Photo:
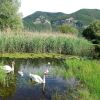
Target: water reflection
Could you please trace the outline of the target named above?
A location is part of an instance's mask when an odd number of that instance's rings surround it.
[[[62,60],[50,59],[25,59],[27,60],[23,59],[1,59],[0,61],[2,62],[3,60],[4,64],[9,64],[12,60],[16,60],[14,61],[16,62],[14,75],[11,74],[11,76],[9,80],[9,86],[3,87],[4,86],[0,85],[0,95],[1,96],[0,100],[52,100],[52,95],[54,95],[54,91],[56,91],[63,94],[65,90],[66,91],[67,91],[69,87],[65,80],[63,78],[59,77],[53,76],[53,74],[51,74],[53,71],[53,69],[51,68],[58,67],[59,70],[62,66],[63,68],[63,62]],[[45,68],[46,69],[48,68],[50,72],[50,74],[46,76],[46,84],[37,84],[35,83],[34,85],[34,82],[30,81],[29,77],[29,73],[33,73],[41,76],[42,78],[43,76]],[[18,74],[18,71],[23,71],[24,75],[23,77]],[[50,64],[47,63],[50,62]]]
[[[1,100],[7,100],[8,97],[12,97],[14,94],[16,90],[16,76],[15,78],[14,74],[8,74],[5,80],[6,80],[6,83],[2,84],[0,84],[0,95],[2,99],[0,99]]]

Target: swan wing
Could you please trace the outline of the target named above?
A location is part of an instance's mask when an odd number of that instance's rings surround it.
[[[12,70],[12,68],[8,65],[4,65],[6,66],[2,66],[2,69],[7,73],[11,72]]]
[[[43,79],[38,75],[32,74],[31,76],[32,80],[33,80],[38,83],[43,83]]]
[[[2,69],[7,70],[12,70],[12,68],[8,65],[6,65],[2,67]]]

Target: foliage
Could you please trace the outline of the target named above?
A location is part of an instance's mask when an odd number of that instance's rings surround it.
[[[10,73],[9,74],[8,76],[7,73],[5,78],[4,76],[5,82],[5,83],[0,84],[0,96],[1,96],[3,100],[8,100],[6,99],[10,96],[13,96],[14,92],[15,94],[16,86],[16,79],[14,75]]]
[[[82,35],[88,39],[93,40],[91,41],[95,44],[100,44],[100,20],[95,20],[97,21],[94,21],[84,30],[82,34],[84,34]]]
[[[56,34],[49,34],[51,33],[44,34],[40,33],[42,34],[34,33],[23,33],[19,32],[21,33],[1,33],[0,36],[0,48],[1,48],[0,52],[5,52],[12,53],[16,52],[37,53],[55,53],[64,54],[73,55],[88,56],[92,56],[93,51],[94,47],[92,46],[90,42],[89,42],[83,38],[79,38],[72,35]]]
[[[78,30],[72,26],[67,24],[65,25],[63,25],[59,26],[59,29],[61,33],[73,34],[77,35],[78,34]]]
[[[94,58],[100,58],[100,45],[98,44],[94,44],[95,50]]]
[[[18,0],[0,0],[0,30],[7,30],[5,31],[12,29],[18,29],[22,28],[22,22],[19,14],[18,13],[18,9],[19,5]]]
[[[3,64],[0,64],[0,84],[5,84],[6,74],[2,68]]]
[[[97,21],[94,21],[84,30],[82,34],[83,34],[83,36],[89,40],[94,44],[96,45],[94,45],[95,47],[95,55],[94,56],[99,58],[100,56],[100,20],[95,20]]]
[[[83,29],[82,35],[88,39],[94,39],[95,38],[95,34],[93,30],[89,27],[87,27],[84,31]]]
[[[67,77],[75,77],[80,80],[81,84],[83,84],[83,87],[85,84],[85,88],[86,86],[89,90],[90,92],[90,96],[91,94],[94,98],[95,96],[100,98],[100,86],[99,88],[100,80],[100,68],[99,64],[100,66],[100,62],[95,60],[81,60],[83,59],[79,60],[75,59],[69,59],[71,60],[66,60],[66,68],[68,69],[67,71],[67,75],[66,73]],[[100,100],[98,99],[93,99],[96,100]]]
[[[100,35],[100,20],[96,20],[92,22],[89,27],[96,33],[99,33]]]

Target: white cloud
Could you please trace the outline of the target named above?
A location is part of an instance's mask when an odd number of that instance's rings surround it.
[[[54,12],[58,12],[71,13],[83,8],[98,9],[100,9],[100,5],[98,4],[100,4],[100,0],[82,0],[84,1],[80,0],[21,0],[21,6],[20,10],[23,14],[23,16],[27,16],[28,15],[35,12],[36,11],[43,11]]]

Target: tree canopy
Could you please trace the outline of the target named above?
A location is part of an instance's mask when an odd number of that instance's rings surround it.
[[[100,39],[100,20],[96,20],[92,22],[83,32],[84,33],[82,33],[84,37],[90,40],[94,41],[94,40],[99,43]]]
[[[89,39],[92,39],[96,37],[94,36],[100,36],[100,20],[95,20],[97,21],[93,21],[83,32],[83,36],[84,36]]]
[[[95,34],[100,36],[100,20],[95,20],[95,21],[91,23],[89,27],[93,30]]]
[[[12,29],[10,30],[15,29],[21,29],[23,25],[22,26],[22,21],[20,15],[18,14],[19,2],[18,0],[0,0],[0,30],[3,30]]]

